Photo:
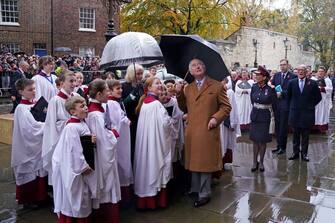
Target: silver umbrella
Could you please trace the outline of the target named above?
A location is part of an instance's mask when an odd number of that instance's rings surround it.
[[[138,32],[127,32],[119,35],[109,40],[104,49],[103,52],[100,65],[102,69],[110,68],[123,69],[129,65],[133,63],[138,63],[144,66],[151,66],[155,64],[163,63],[163,56],[159,46],[157,42],[153,37],[146,33]]]

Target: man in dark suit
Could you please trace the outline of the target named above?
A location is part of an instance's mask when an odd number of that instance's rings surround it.
[[[287,89],[289,81],[298,77],[287,69],[289,65],[287,59],[281,59],[280,62],[280,67],[281,71],[275,74],[272,79],[271,83],[276,87],[276,91],[277,97],[275,103],[275,128],[277,143],[277,149],[272,151],[273,153],[277,153],[278,155],[286,153],[286,149],[288,132],[288,127],[289,107],[287,95]]]
[[[298,68],[298,78],[291,80],[288,85],[287,94],[288,99],[290,108],[289,113],[289,122],[293,129],[293,153],[289,160],[294,160],[299,158],[300,148],[301,144],[301,159],[307,162],[309,161],[308,154],[309,135],[310,129],[315,123],[315,106],[321,101],[322,97],[317,83],[310,79],[306,78],[306,74],[307,70],[305,65],[299,65]]]
[[[13,105],[13,109],[12,107],[11,113],[14,113],[15,110],[21,99],[21,98],[17,90],[16,91],[15,82],[18,80],[22,78],[26,78],[26,74],[24,74],[28,71],[29,67],[29,64],[25,61],[21,60],[19,64],[19,68],[10,76],[10,82],[11,94],[11,98]]]

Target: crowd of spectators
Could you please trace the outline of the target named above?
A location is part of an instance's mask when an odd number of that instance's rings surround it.
[[[28,55],[24,53],[16,53],[14,54],[6,52],[8,53],[0,53],[0,88],[4,91],[10,88],[10,79],[11,77],[19,67],[19,63],[23,61],[27,62],[29,66],[25,74],[27,78],[31,78],[39,72],[38,64],[39,56],[37,55]],[[87,57],[81,57],[69,55],[65,55],[60,57],[54,55],[55,69],[55,74],[58,75],[62,70],[67,69],[75,71],[80,71],[89,79],[93,79],[102,75],[99,69],[100,57],[94,57],[93,58]]]

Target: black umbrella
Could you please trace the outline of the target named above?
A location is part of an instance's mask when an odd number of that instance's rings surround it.
[[[213,44],[203,39],[197,35],[161,35],[160,45],[164,58],[166,67],[169,73],[171,73],[182,78],[184,78],[188,71],[188,66],[190,61],[195,58],[202,60],[206,66],[206,70],[207,75],[216,80],[220,81],[230,74],[217,47]],[[193,79],[189,74],[186,79],[190,83]]]

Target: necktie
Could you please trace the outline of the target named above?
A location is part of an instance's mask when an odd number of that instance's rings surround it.
[[[302,78],[300,81],[299,79],[299,85],[300,91],[302,94],[304,86],[304,81]]]
[[[197,86],[199,91],[201,87],[201,81],[197,81]]]

